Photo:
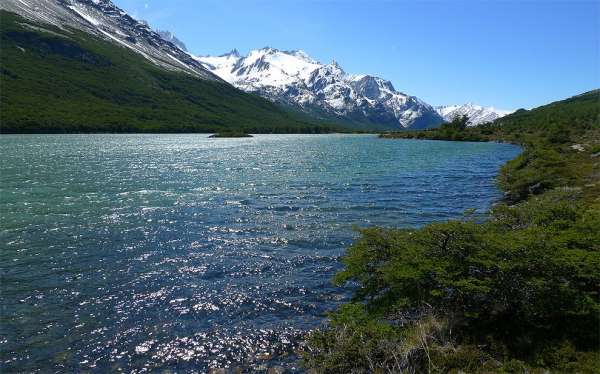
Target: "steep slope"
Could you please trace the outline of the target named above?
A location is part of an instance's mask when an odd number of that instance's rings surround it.
[[[329,131],[326,127],[307,122],[260,97],[242,92],[219,79],[203,79],[191,71],[167,69],[127,47],[88,32],[62,25],[60,27],[25,19],[13,13],[0,10],[0,42],[2,49],[0,56],[0,132],[14,132],[211,132],[226,129],[239,129],[252,132],[314,132]]]
[[[459,105],[439,106],[434,109],[443,117],[446,122],[450,122],[456,117],[465,115],[469,118],[468,125],[469,127],[491,122],[508,114],[512,113],[512,111],[499,110],[493,107],[485,107],[471,103],[466,103],[468,104]]]
[[[322,64],[314,60],[303,51],[282,51],[267,47],[257,50],[253,50],[246,56],[241,56],[236,50],[220,56],[202,56],[196,57],[205,67],[223,79],[244,91],[256,93],[273,101],[297,107],[304,111],[323,118],[337,118],[363,125],[367,128],[391,129],[435,127],[443,121],[440,115],[429,105],[417,98],[397,91],[390,82],[370,75],[348,75],[335,61],[330,64]]]
[[[153,63],[166,69],[185,72],[208,80],[218,80],[218,78],[207,70],[187,53],[151,30],[148,24],[135,20],[115,5],[109,0],[3,0],[0,4],[0,8],[20,15],[27,19],[55,26],[63,30],[70,28],[81,30],[125,47],[143,56]]]

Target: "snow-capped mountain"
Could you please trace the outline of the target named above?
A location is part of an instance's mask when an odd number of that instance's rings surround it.
[[[397,91],[390,82],[375,76],[347,74],[335,61],[329,64],[323,64],[314,60],[302,51],[282,51],[268,47],[252,51],[244,57],[235,50],[220,56],[193,56],[186,52],[185,45],[169,31],[153,31],[145,21],[138,21],[116,6],[109,0],[1,0],[0,8],[16,13],[27,19],[56,26],[68,32],[68,28],[79,29],[136,52],[155,64],[169,70],[182,71],[204,79],[215,80],[224,80],[245,91],[253,92],[277,102],[297,107],[314,115],[326,118],[334,117],[353,122],[370,129],[381,128],[394,129],[435,127],[445,119],[450,119],[459,114],[469,115],[471,126],[490,121],[508,113],[490,108],[484,108],[472,104],[434,108],[416,97]]]
[[[165,40],[170,42],[186,52],[188,51],[186,45],[180,40],[171,32],[166,30],[155,30],[158,35]]]
[[[439,125],[443,120],[433,107],[417,98],[397,91],[389,81],[370,75],[349,75],[334,61],[329,64],[319,63],[302,51],[283,51],[267,47],[249,52],[247,56],[242,56],[235,50],[220,56],[200,56],[196,57],[205,67],[226,81],[247,92],[253,92],[277,102],[288,104],[318,115],[341,118],[360,123],[392,129],[433,127]]]
[[[494,107],[485,107],[471,103],[460,105],[440,106],[436,107],[437,112],[443,117],[445,121],[450,121],[456,117],[466,115],[469,119],[467,126],[477,126],[485,123],[492,122],[497,119],[511,113],[511,111],[495,109]]]
[[[0,8],[20,15],[24,18],[56,26],[68,32],[67,27],[78,29],[101,37],[111,42],[130,49],[140,54],[155,64],[170,70],[182,71],[204,79],[215,80],[221,80],[205,68],[187,53],[152,30],[146,23],[136,20],[115,5],[109,0],[1,0]]]

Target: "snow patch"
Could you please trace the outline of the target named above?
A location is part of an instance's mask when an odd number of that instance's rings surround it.
[[[492,122],[497,119],[514,112],[507,110],[500,110],[493,107],[485,107],[472,103],[468,103],[461,105],[456,105],[440,106],[436,108],[437,112],[443,117],[445,121],[451,121],[456,117],[466,115],[469,119],[467,125],[471,127],[480,125],[485,123]]]
[[[101,25],[101,22],[91,16],[83,11],[74,6],[67,6],[87,21],[95,26],[97,26]]]

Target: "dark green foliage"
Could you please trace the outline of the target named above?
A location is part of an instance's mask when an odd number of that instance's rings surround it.
[[[471,129],[460,128],[459,123],[443,126],[437,130],[387,135],[402,138],[453,139],[461,134],[466,139],[518,141],[526,148],[521,155],[503,167],[499,183],[507,193],[505,202],[494,207],[487,222],[479,223],[468,219],[431,224],[419,229],[394,229],[372,228],[361,230],[361,237],[349,248],[343,261],[346,268],[335,279],[340,286],[349,282],[356,286],[353,303],[333,314],[330,328],[314,333],[309,343],[308,366],[320,372],[398,372],[398,357],[412,357],[410,361],[402,360],[406,372],[448,372],[459,371],[489,373],[540,372],[600,373],[600,171],[600,131],[598,90],[529,111],[521,110],[490,125]],[[410,336],[421,337],[409,345]],[[356,347],[370,347],[365,353]],[[341,368],[334,363],[344,363]]]
[[[528,132],[528,133],[537,132],[540,137],[553,137],[557,132],[565,134],[572,132],[576,134],[581,134],[586,131],[599,126],[600,116],[600,90],[594,90],[568,99],[552,103],[529,111],[521,110],[497,120],[490,126],[496,128],[502,128],[503,132],[507,133]]]
[[[555,191],[517,206],[499,205],[491,213],[491,219],[482,224],[467,220],[433,224],[417,230],[401,230],[374,228],[362,230],[362,236],[349,250],[344,260],[345,268],[335,279],[340,284],[351,281],[359,285],[353,303],[333,314],[331,327],[312,336],[310,346],[314,353],[306,360],[310,366],[329,372],[349,372],[351,367],[360,372],[373,372],[366,365],[371,361],[384,368],[399,364],[392,359],[405,355],[411,357],[405,369],[428,372],[424,346],[406,345],[406,335],[418,333],[425,322],[418,312],[415,320],[402,326],[394,322],[394,316],[430,309],[444,318],[444,324],[423,338],[432,339],[427,345],[436,372],[446,372],[452,368],[474,372],[482,369],[481,362],[490,367],[483,372],[510,370],[514,368],[545,367],[557,368],[567,364],[585,373],[600,369],[600,362],[596,361],[600,326],[600,210],[586,207],[573,192]],[[555,349],[565,344],[570,347],[569,355],[579,358],[583,362],[572,362]],[[443,330],[453,330],[453,336],[449,338]]]
[[[441,129],[446,130],[464,130],[467,128],[467,124],[469,120],[468,116],[464,115],[460,116],[458,116],[454,117],[452,121],[447,123],[443,123],[440,127]]]
[[[214,132],[229,129],[258,133],[285,132],[319,133],[333,131],[332,127],[309,121],[254,95],[244,93],[224,83],[201,80],[185,74],[166,71],[155,66],[136,53],[78,30],[61,30],[52,26],[35,24],[11,13],[0,11],[0,131],[4,133],[19,132]]]
[[[567,143],[571,140],[570,137],[570,130],[565,127],[554,125],[548,131],[548,141],[552,143],[558,144],[562,144]]]
[[[515,159],[508,162],[502,169],[499,181],[502,187],[508,191],[507,198],[511,201],[521,201],[531,194],[536,194],[556,186],[562,185],[566,185],[574,179],[572,175],[573,170],[566,168],[568,161],[556,149],[529,148]]]
[[[437,128],[422,130],[417,132],[413,131],[409,131],[386,133],[379,135],[383,138],[394,138],[417,139],[449,140],[464,141],[484,141],[486,138],[478,134],[467,131],[468,116],[464,115],[462,116],[457,116],[450,122],[443,123]]]
[[[405,307],[416,308],[429,305],[477,331],[485,331],[509,345],[523,331],[548,337],[576,339],[591,345],[595,340],[599,314],[598,286],[600,282],[600,230],[591,230],[592,226],[600,229],[600,211],[586,209],[571,197],[553,193],[515,207],[500,206],[493,211],[491,221],[481,224],[470,221],[454,221],[432,224],[420,230],[387,230],[376,228],[363,230],[361,239],[352,246],[344,259],[345,269],[335,278],[339,282],[358,281],[360,286],[355,295],[357,301],[368,302],[372,312],[383,315]],[[589,323],[587,335],[578,327]]]

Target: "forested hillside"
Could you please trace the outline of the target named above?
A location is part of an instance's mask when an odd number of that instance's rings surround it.
[[[0,131],[4,133],[27,132],[212,132],[235,129],[247,132],[329,132],[331,128],[323,124],[312,122],[257,96],[244,93],[223,82],[204,80],[184,73],[167,71],[156,66],[132,51],[79,30],[55,27],[26,20],[12,13],[0,10],[0,106]]]

